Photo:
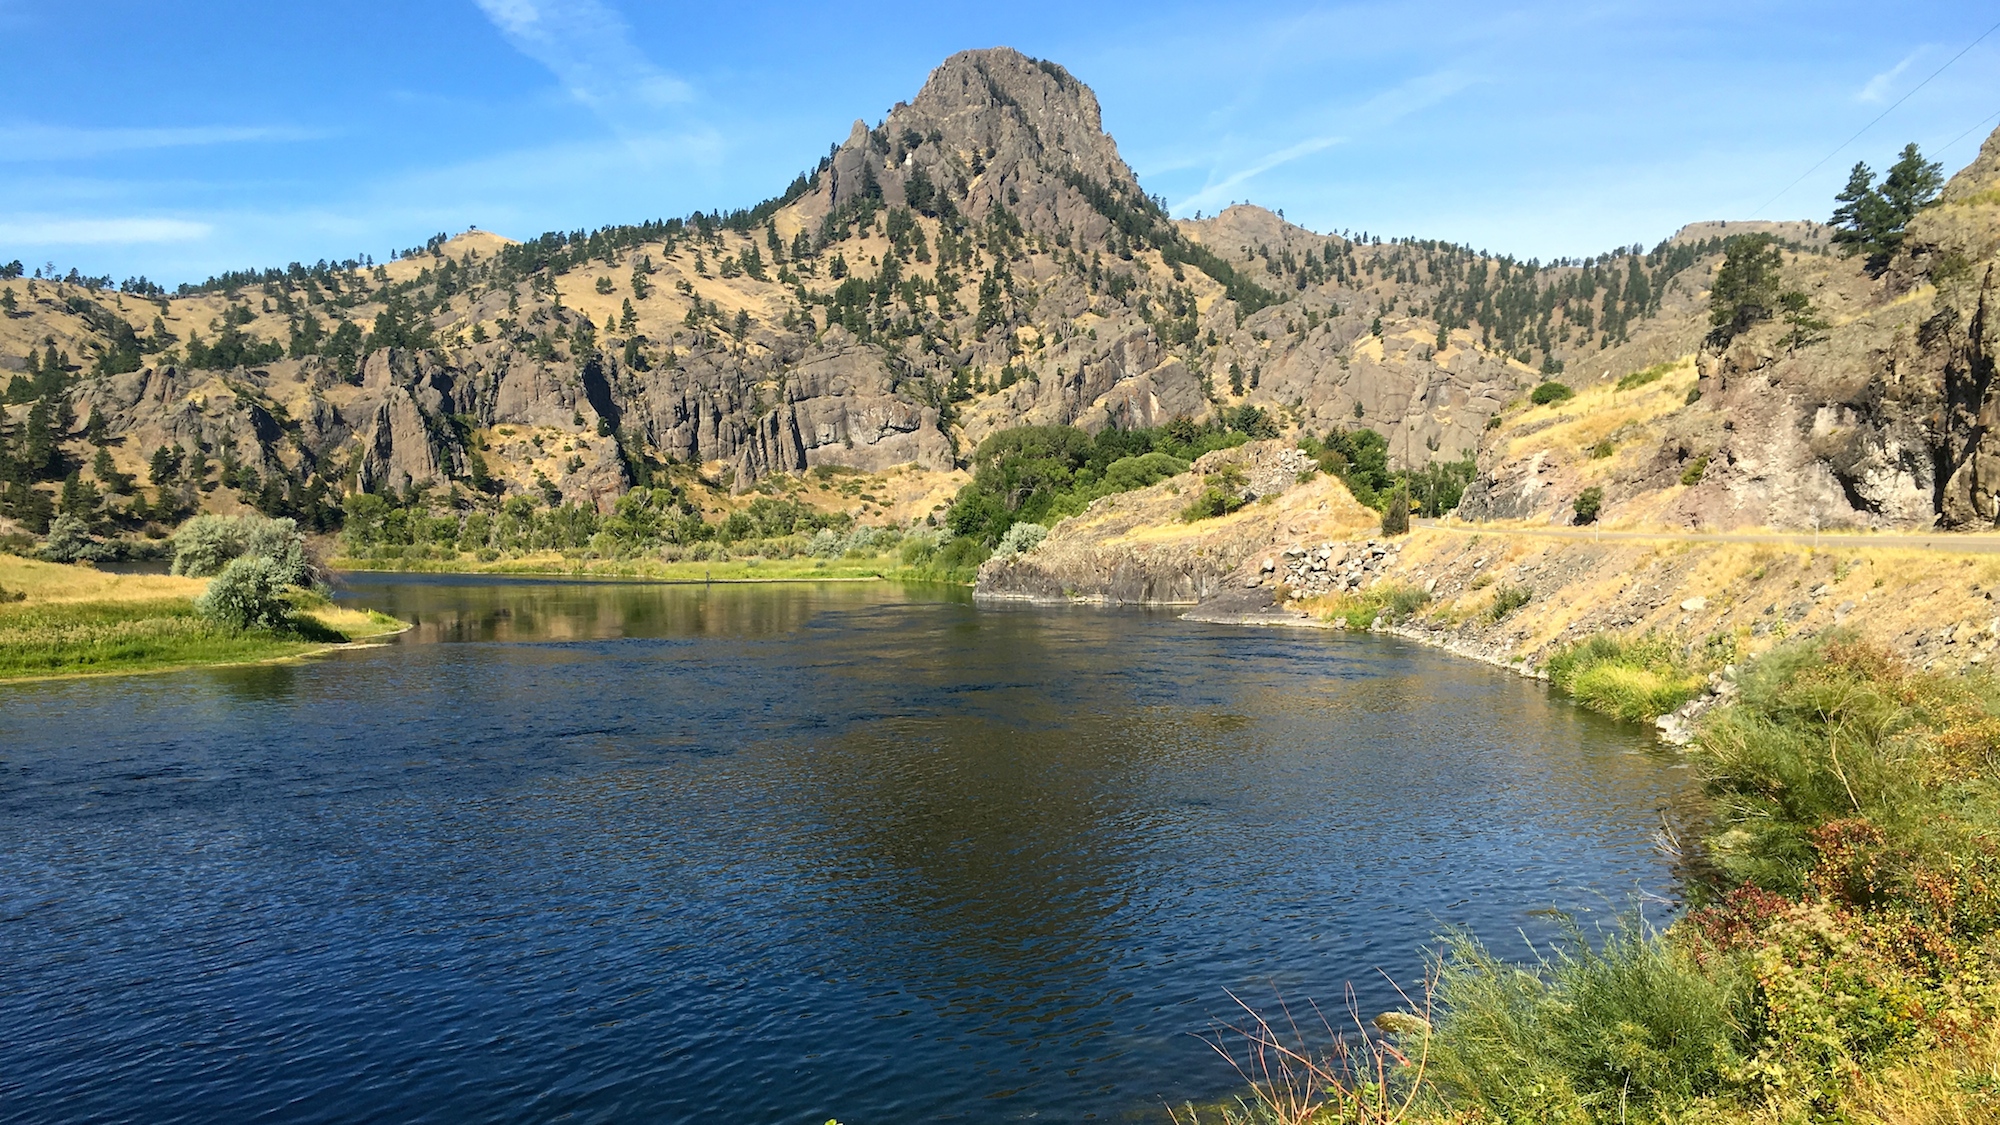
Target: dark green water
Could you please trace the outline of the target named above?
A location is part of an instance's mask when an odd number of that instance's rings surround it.
[[[1650,837],[1686,777],[1639,732],[1580,713],[1531,682],[1390,640],[1197,626],[1161,612],[977,608],[962,596],[877,585],[687,587],[361,577],[345,597],[420,623],[397,643],[300,664],[0,689],[0,1121],[848,1122],[1124,1119],[1234,1089],[1230,1068],[1196,1037],[1239,995],[1338,1003],[1350,981],[1367,1016],[1394,1003],[1383,974],[1415,986],[1422,943],[1445,925],[1466,925],[1510,950],[1549,930],[1548,907],[1607,913],[1671,884]]]

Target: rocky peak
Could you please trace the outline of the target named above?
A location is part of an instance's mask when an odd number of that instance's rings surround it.
[[[1085,84],[1054,63],[1033,59],[1009,47],[958,52],[934,70],[913,101],[896,105],[875,129],[857,120],[846,141],[831,156],[801,212],[818,217],[857,197],[877,195],[886,203],[934,212],[946,201],[967,215],[984,216],[995,202],[1017,214],[1028,229],[1049,231],[1082,217],[1060,204],[1065,184],[1078,176],[1124,193],[1138,194],[1138,181],[1103,128],[1098,99]]]

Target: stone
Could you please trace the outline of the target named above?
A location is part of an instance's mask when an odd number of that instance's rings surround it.
[[[1708,602],[1705,596],[1693,596],[1681,602],[1679,607],[1686,612],[1699,612],[1707,608]]]

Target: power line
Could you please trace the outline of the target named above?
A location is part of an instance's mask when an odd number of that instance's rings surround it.
[[[1936,155],[1946,151],[1969,135],[1985,126],[1989,123],[2000,117],[2000,112],[1996,112],[1970,127],[1950,141],[1938,147],[1933,151],[1932,155]]]
[[[1754,211],[1750,217],[1754,218],[1803,181],[1883,119],[1995,31],[2000,29],[2000,22],[1996,22],[1978,37],[1877,116]]]

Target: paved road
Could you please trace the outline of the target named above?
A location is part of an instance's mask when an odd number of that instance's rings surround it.
[[[1412,521],[1416,526],[1432,530],[1469,535],[1527,536],[1598,541],[1651,541],[1767,544],[1829,548],[1917,549],[1956,554],[2000,554],[2000,533],[1987,532],[1906,534],[1902,533],[1720,532],[1608,530],[1589,528],[1523,528],[1423,519]]]

